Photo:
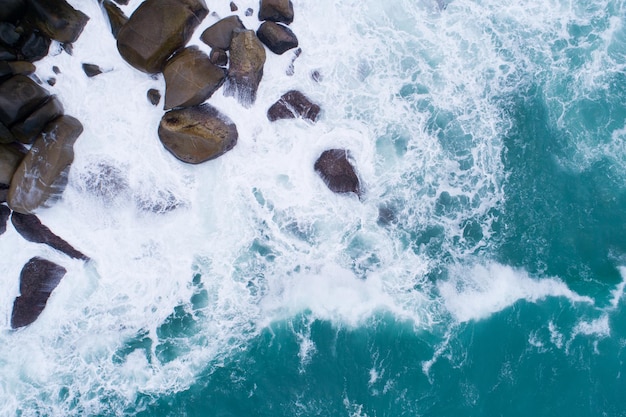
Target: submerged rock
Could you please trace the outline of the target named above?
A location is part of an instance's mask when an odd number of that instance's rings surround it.
[[[186,163],[198,164],[218,157],[230,150],[236,145],[238,134],[235,124],[224,115],[220,113],[213,107],[207,104],[169,111],[162,117],[158,131],[159,137],[165,148],[177,158]]]
[[[64,240],[50,230],[47,226],[43,225],[37,216],[33,215],[19,213],[14,211],[11,217],[12,224],[21,236],[25,239],[31,242],[45,244],[75,259],[88,260],[89,258],[77,250]]]
[[[230,62],[228,76],[224,91],[224,96],[233,96],[245,107],[250,107],[256,100],[256,96],[257,90],[263,75],[263,68],[266,58],[265,48],[252,30],[241,30],[235,29],[230,48]]]
[[[262,43],[264,44],[273,52],[280,55],[289,50],[298,47],[298,40],[292,30],[285,26],[271,21],[266,22],[262,23],[257,32],[257,36]]]
[[[224,50],[228,50],[233,36],[233,32],[235,29],[246,30],[242,22],[238,16],[230,16],[222,19],[206,29],[202,34],[200,38],[206,44],[213,48],[218,48]]]
[[[89,18],[89,17],[80,11],[75,9],[64,0],[25,0],[28,7],[27,12],[27,19],[44,34],[51,39],[55,40],[62,43],[72,43],[76,41],[82,32]]]
[[[74,156],[73,145],[83,130],[82,124],[76,119],[70,116],[64,115],[49,123],[38,137],[16,171],[11,181],[8,198],[9,206],[15,211],[28,215],[46,204],[50,200],[60,197],[67,183],[67,175]]]
[[[145,0],[133,13],[126,24],[121,27],[117,35],[117,47],[123,58],[132,66],[142,71],[149,73],[161,72],[168,58],[175,52],[183,47],[190,39],[195,29],[208,14],[208,9],[203,0]]]
[[[188,107],[200,104],[210,97],[223,83],[226,75],[225,70],[213,64],[205,53],[199,50],[195,45],[184,49],[178,53],[168,61],[163,72],[166,85],[164,109],[168,110],[175,107]]]
[[[275,22],[281,22],[289,24],[293,21],[294,15],[293,5],[291,0],[261,0],[260,8],[258,15],[258,19],[262,21],[267,20]]]
[[[356,194],[360,197],[361,192],[359,179],[354,168],[349,160],[349,154],[347,150],[339,149],[331,149],[323,152],[313,166],[315,170],[324,181],[330,190],[336,193],[348,193],[352,192]]]
[[[48,260],[38,257],[34,257],[29,260],[23,268],[20,275],[20,295],[15,299],[12,312],[11,321],[11,327],[15,329],[26,326],[34,322],[39,316],[44,309],[52,292],[58,285],[66,273],[66,269]]]
[[[309,120],[315,122],[319,116],[320,110],[320,106],[311,102],[302,92],[295,90],[291,90],[286,93],[275,103],[268,109],[267,116],[270,121],[275,121],[281,119],[292,119],[297,117],[301,117]]]

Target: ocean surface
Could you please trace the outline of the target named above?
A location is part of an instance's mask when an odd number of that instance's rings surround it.
[[[218,159],[196,166],[181,164],[158,141],[157,127],[164,110],[149,103],[145,93],[152,87],[164,92],[164,78],[135,71],[121,59],[102,11],[95,0],[69,0],[91,18],[70,55],[54,42],[47,57],[37,63],[37,78],[58,80],[50,90],[84,126],[63,199],[37,214],[48,227],[93,259],[88,263],[68,258],[52,249],[23,240],[11,226],[0,239],[0,416],[264,416],[394,417],[407,416],[626,416],[626,25],[626,3],[622,0],[294,0],[295,19],[290,26],[300,41],[302,55],[269,53],[256,104],[248,110],[219,90],[207,101],[237,123],[240,140],[234,149]],[[10,317],[22,265],[33,256],[44,256],[69,270],[36,323],[11,332]],[[333,194],[312,169],[317,157],[327,148],[348,148],[364,188],[363,197]],[[323,107],[317,124],[301,120],[267,121],[266,110],[286,91],[296,88]],[[228,0],[206,0],[211,12],[190,41],[209,51],[198,39],[204,28],[231,14]],[[257,29],[257,0],[235,0],[244,25]],[[105,73],[88,79],[81,63],[98,64]],[[122,8],[128,16],[142,1],[133,0]]]

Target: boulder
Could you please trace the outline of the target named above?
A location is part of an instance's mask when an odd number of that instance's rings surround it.
[[[10,22],[6,21],[0,21],[0,43],[11,47],[15,47],[21,37],[20,30],[18,30],[14,24]]]
[[[0,121],[0,144],[6,144],[11,143],[15,141],[15,138],[8,128],[2,123]]]
[[[149,73],[161,72],[168,58],[175,52],[183,47],[190,39],[195,29],[208,14],[208,10],[203,0],[145,0],[133,13],[126,24],[121,27],[117,35],[117,47],[123,58],[132,66],[142,71]]]
[[[186,163],[196,164],[216,158],[233,148],[237,144],[238,134],[235,124],[228,118],[213,107],[207,104],[169,111],[162,117],[158,131],[159,137],[165,148],[177,158]]]
[[[292,119],[298,117],[304,118],[314,122],[316,121],[320,112],[320,106],[311,102],[302,92],[295,90],[291,90],[286,93],[275,103],[268,109],[267,116],[270,121],[275,121],[281,119]]]
[[[116,4],[109,0],[103,0],[102,6],[110,24],[112,35],[116,38],[121,27],[128,21],[128,17],[124,13]]]
[[[19,19],[24,13],[26,9],[26,5],[24,0],[2,0],[2,7],[0,7],[0,21],[14,21]]]
[[[147,96],[148,100],[152,105],[156,106],[160,102],[161,96],[160,92],[156,89],[152,88],[147,91]]]
[[[48,92],[31,79],[23,75],[15,75],[0,85],[0,122],[9,127],[18,121],[22,120],[40,106],[48,97]]]
[[[45,206],[49,201],[60,197],[67,183],[67,175],[74,156],[73,145],[83,130],[82,124],[76,119],[70,116],[64,115],[48,123],[31,148],[19,166],[12,179],[9,191],[8,199],[9,207],[15,211],[25,214],[31,214],[40,207]]]
[[[218,48],[213,48],[210,53],[209,58],[213,64],[223,67],[227,66],[228,62],[228,57],[226,51]]]
[[[15,299],[12,312],[11,321],[11,327],[15,329],[26,326],[34,322],[39,316],[44,309],[52,292],[58,285],[66,273],[66,269],[48,260],[38,257],[34,257],[29,260],[23,268],[20,275],[20,295]]]
[[[11,62],[4,61],[0,61],[0,78],[8,77],[19,74],[24,75],[28,75],[33,74],[36,70],[35,65],[30,62],[26,61],[9,61]]]
[[[246,30],[242,22],[238,16],[233,15],[222,19],[205,30],[202,34],[200,38],[203,42],[207,44],[212,48],[218,48],[224,50],[228,50],[233,36],[233,31],[236,29]]]
[[[258,87],[263,75],[263,68],[266,58],[265,49],[252,30],[243,30],[235,29],[230,48],[230,60],[228,76],[224,91],[224,96],[233,96],[245,107],[250,107],[255,101]]]
[[[11,211],[6,205],[0,205],[0,235],[4,233],[6,230],[7,221]]]
[[[207,55],[195,46],[190,46],[175,54],[167,63],[163,71],[166,87],[164,108],[167,110],[176,107],[188,107],[200,104],[210,97],[223,83],[226,75],[224,69],[213,64]]]
[[[291,0],[261,0],[258,16],[259,20],[263,21],[267,20],[275,22],[281,22],[286,24],[290,24],[293,21],[294,15],[293,5]]]
[[[262,23],[257,31],[257,36],[262,43],[264,44],[273,52],[280,55],[290,49],[296,48],[298,46],[298,42],[297,38],[291,29],[283,25],[271,21],[267,21]]]
[[[89,18],[89,17],[80,11],[75,9],[64,0],[25,0],[28,8],[27,15],[28,21],[36,27],[45,35],[49,38],[62,43],[72,43],[76,41],[82,32]]]
[[[354,192],[359,198],[361,193],[359,180],[354,168],[349,160],[349,154],[347,150],[339,149],[331,149],[323,152],[314,164],[314,168],[326,184],[330,190],[336,193],[347,193]]]
[[[58,100],[56,96],[50,96],[48,100],[40,107],[32,112],[28,117],[11,128],[11,131],[15,138],[22,143],[27,144],[32,144],[36,138],[46,125],[49,122],[62,115],[64,111],[62,103]]]
[[[0,202],[5,202],[7,199],[8,191],[13,175],[26,154],[27,150],[22,146],[18,144],[0,144]]]
[[[23,37],[23,41],[18,52],[18,58],[25,61],[34,62],[44,58],[48,53],[51,42],[48,37],[36,31],[32,31]]]
[[[37,216],[30,214],[22,214],[14,211],[11,217],[12,224],[20,235],[25,239],[31,242],[45,244],[73,258],[83,260],[88,260],[89,258],[74,248],[64,240],[52,232],[47,226],[43,225]]]

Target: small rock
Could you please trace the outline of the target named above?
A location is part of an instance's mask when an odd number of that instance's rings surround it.
[[[288,25],[293,21],[294,15],[293,5],[291,0],[261,0],[260,9],[259,8],[258,19],[261,21],[269,20],[275,22],[281,22]]]
[[[257,32],[257,37],[273,52],[280,55],[290,49],[298,47],[298,41],[294,33],[287,27],[267,20],[266,22],[262,23]]]
[[[52,77],[48,79],[45,81],[49,84],[47,85],[53,86],[55,85],[57,80],[55,79],[57,78]]]
[[[148,100],[152,105],[156,106],[160,102],[161,96],[160,92],[156,89],[153,88],[148,90],[147,95]]]
[[[354,168],[348,159],[349,155],[348,151],[341,149],[331,149],[323,152],[313,166],[315,170],[324,181],[330,190],[336,193],[348,193],[352,192],[356,194],[360,197],[360,183]]]
[[[177,107],[188,107],[200,104],[210,97],[223,83],[225,78],[225,71],[211,62],[208,56],[201,51],[196,46],[192,46],[184,49],[172,57],[167,63],[163,72],[166,85],[165,100],[165,110]]]
[[[38,257],[34,257],[29,260],[23,268],[20,275],[20,295],[15,299],[12,312],[11,321],[11,327],[15,329],[26,326],[34,322],[43,311],[52,292],[58,285],[66,273],[66,269],[48,260]]]
[[[252,16],[254,12],[252,8],[247,8],[245,12],[245,16]]]
[[[312,102],[302,93],[296,90],[291,90],[286,93],[275,103],[268,109],[267,116],[270,121],[275,121],[281,119],[291,119],[299,117],[315,122],[319,116],[320,110],[320,106]]]
[[[206,44],[213,48],[218,48],[224,50],[229,50],[233,34],[234,29],[240,29],[244,30],[245,28],[242,22],[238,16],[233,15],[222,19],[206,29],[202,34],[200,38]]]
[[[86,75],[91,78],[102,73],[101,69],[98,65],[86,63],[82,63],[82,68]]]
[[[159,137],[165,148],[177,158],[186,163],[197,164],[219,157],[234,147],[238,138],[238,134],[235,124],[227,117],[208,104],[169,111],[162,117],[158,131]]]
[[[53,66],[52,69],[54,73],[58,75],[58,74],[62,73],[61,72],[58,66]]]
[[[238,9],[237,5],[233,2],[231,0],[230,4],[230,8],[231,12],[234,12],[238,10]]]
[[[213,48],[210,53],[209,58],[212,63],[219,66],[223,67],[227,66],[228,62],[228,57],[226,51],[218,48]]]

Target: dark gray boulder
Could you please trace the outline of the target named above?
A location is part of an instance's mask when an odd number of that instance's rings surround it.
[[[291,119],[299,117],[315,122],[319,116],[320,110],[320,106],[312,102],[302,93],[296,90],[291,90],[286,93],[275,103],[268,109],[267,116],[270,121],[275,121],[281,119]]]
[[[222,19],[206,29],[202,34],[200,38],[201,40],[212,48],[218,48],[224,50],[228,50],[233,36],[233,31],[236,29],[246,30],[242,22],[238,16],[233,15]]]
[[[205,53],[199,50],[195,45],[184,49],[174,55],[167,63],[163,71],[166,87],[164,108],[167,110],[176,107],[188,107],[200,104],[210,97],[224,82],[226,75],[225,70],[213,64]]]
[[[48,92],[31,79],[23,75],[14,75],[6,81],[0,84],[0,122],[9,128],[18,121],[22,120],[40,106],[49,96]]]
[[[294,33],[286,26],[271,21],[267,21],[262,23],[257,31],[257,36],[262,43],[264,44],[273,52],[280,55],[289,50],[298,47],[298,40]]]
[[[83,260],[88,260],[88,257],[73,247],[68,243],[50,230],[47,226],[43,225],[37,216],[33,215],[19,213],[14,211],[11,217],[12,224],[21,236],[25,239],[31,242],[45,244],[73,258]]]
[[[0,61],[0,78],[8,78],[13,75],[19,75],[17,74],[25,75],[29,75],[33,74],[36,70],[35,65],[30,62],[26,61]]]
[[[287,24],[289,24],[293,21],[294,15],[293,5],[291,0],[261,0],[260,7],[258,15],[258,19],[262,21],[269,20],[269,21],[280,22]]]
[[[30,214],[39,208],[45,206],[50,201],[60,197],[67,183],[67,175],[74,156],[73,145],[83,130],[82,124],[76,119],[70,116],[64,115],[48,123],[20,164],[12,178],[8,196],[8,204],[12,210],[25,214]]]
[[[80,11],[75,9],[64,0],[25,0],[27,7],[27,20],[49,38],[62,43],[72,43],[76,41],[82,32],[89,19],[89,17]]]
[[[13,176],[19,165],[28,151],[23,146],[15,143],[10,144],[0,144],[0,202],[6,202],[8,195],[8,191]]]
[[[0,21],[14,21],[18,19],[23,15],[26,10],[26,5],[24,0],[2,0],[2,7],[0,7]]]
[[[245,107],[250,107],[256,100],[256,96],[257,90],[263,75],[263,69],[266,58],[265,48],[252,30],[243,30],[235,29],[230,48],[230,59],[228,77],[225,85],[224,92],[224,96],[233,96]]]
[[[25,144],[32,144],[48,122],[55,119],[63,114],[64,110],[62,104],[56,96],[50,96],[47,101],[34,111],[22,121],[12,127],[11,132],[18,141]]]
[[[208,14],[208,9],[203,0],[145,0],[133,13],[126,24],[121,27],[117,35],[117,47],[122,57],[132,66],[147,73],[156,73],[161,72],[168,58],[175,52],[184,47],[191,37],[195,29]]]
[[[58,285],[66,273],[66,269],[48,260],[38,257],[34,257],[29,260],[23,268],[20,275],[20,295],[15,299],[12,312],[11,321],[11,327],[15,329],[26,326],[34,322],[43,311],[52,292]]]
[[[213,107],[207,104],[169,111],[162,117],[158,131],[159,137],[165,148],[181,161],[192,164],[198,164],[218,157],[230,150],[236,145],[238,134],[235,124],[228,118]]]
[[[347,150],[341,149],[331,149],[323,152],[314,164],[314,168],[326,184],[330,190],[336,193],[348,193],[352,192],[356,194],[360,197],[361,193],[359,179],[352,164],[349,160],[349,154]]]

